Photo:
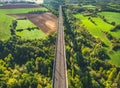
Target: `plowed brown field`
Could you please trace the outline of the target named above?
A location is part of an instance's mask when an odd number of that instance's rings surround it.
[[[55,32],[57,30],[58,20],[56,16],[51,13],[46,13],[42,14],[18,14],[10,15],[16,18],[27,18],[28,19],[33,23],[40,29],[45,33],[47,34],[51,34]]]

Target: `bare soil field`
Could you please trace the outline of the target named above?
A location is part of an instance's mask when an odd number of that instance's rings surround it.
[[[57,30],[58,22],[58,18],[54,15],[51,13],[47,13],[49,12],[42,14],[17,14],[9,15],[14,17],[18,19],[22,18],[20,19],[25,18],[29,19],[32,23],[33,23],[40,29],[45,33],[47,34],[51,34],[55,32]]]
[[[36,4],[5,4],[7,5],[0,6],[0,9],[7,9],[20,8],[32,8],[40,6]]]

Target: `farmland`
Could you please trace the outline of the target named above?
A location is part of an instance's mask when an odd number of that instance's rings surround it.
[[[29,19],[32,23],[31,26],[33,26],[33,24],[34,24],[46,34],[51,34],[55,32],[57,28],[57,23],[58,21],[56,16],[49,12],[45,12],[47,13],[39,14],[15,14],[9,15],[16,18],[17,19],[25,18]],[[22,21],[25,22],[23,21],[27,21],[27,20],[21,20],[21,22],[22,24]],[[30,26],[28,25],[26,24],[26,26]],[[19,19],[18,21],[20,21]]]
[[[12,20],[16,19],[7,15],[0,14],[0,37],[2,40],[7,39],[11,36],[10,33],[10,31],[9,31]]]
[[[27,38],[27,36],[29,40],[29,38],[32,39],[30,38],[35,39],[33,38],[37,39],[36,38],[38,39],[41,38],[45,36],[45,32],[48,34],[50,34],[56,31],[57,24],[56,26],[57,19],[54,15],[50,14],[46,15],[42,15],[41,16],[40,18],[40,15],[38,14],[35,15],[35,16],[31,14],[27,14],[30,12],[35,11],[47,11],[49,10],[44,7],[36,7],[32,8],[13,8],[7,9],[9,8],[1,9],[0,10],[0,20],[1,18],[0,23],[0,27],[1,31],[0,29],[1,36],[0,34],[1,40],[5,40],[9,38],[11,36],[10,33],[10,25],[12,24],[12,20],[17,20],[17,25],[16,30],[20,29],[21,29],[25,30],[21,32],[21,33],[17,31],[16,32],[16,34],[22,37],[23,39],[24,37]],[[34,29],[36,30],[29,31],[23,29],[32,28],[36,28],[34,27],[39,27],[40,30]],[[44,18],[40,20],[39,20],[42,16],[45,16],[44,17]],[[23,20],[18,20],[22,18],[27,18]],[[48,20],[52,20],[50,19],[54,19],[56,20],[50,21]],[[42,25],[46,25],[46,28],[42,26]],[[40,21],[38,22],[42,22],[40,23],[42,24],[38,23],[37,19],[38,20]],[[50,32],[47,33],[47,31],[48,31]],[[53,23],[51,24],[51,21]],[[48,25],[50,24],[52,25]],[[42,32],[41,30],[42,28]],[[44,31],[45,29],[46,31]],[[8,19],[10,20],[7,20]],[[45,21],[42,21],[43,20]]]
[[[17,20],[17,25],[16,30],[21,29],[25,29],[35,27],[37,27],[27,19],[25,20]]]
[[[33,22],[36,26],[37,24],[37,27],[41,28],[41,30],[45,33],[49,35],[49,34],[53,34],[57,29],[57,24],[58,20],[56,16],[51,13],[47,12],[49,13],[40,14],[42,15],[37,14],[29,15],[27,16],[30,21]]]
[[[20,8],[6,9],[0,9],[0,13],[5,14],[20,14],[27,13],[31,11],[38,11],[36,10],[43,11],[48,11],[46,8],[42,7],[37,7],[35,8]]]
[[[43,38],[47,35],[45,33],[40,30],[36,29],[29,31],[28,30],[24,30],[21,32],[19,32],[15,33],[19,36],[21,36],[21,38],[26,40],[29,39],[30,39],[30,40]]]
[[[21,37],[23,39],[38,39],[42,38],[46,36],[46,34],[39,29],[35,29],[37,28],[33,23],[28,20],[17,20],[16,34],[17,35]],[[28,30],[28,28],[32,28],[32,30]],[[18,30],[23,30],[21,31]]]

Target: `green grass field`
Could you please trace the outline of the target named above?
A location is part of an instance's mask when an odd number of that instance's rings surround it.
[[[0,40],[5,40],[9,39],[11,35],[10,32],[10,26],[12,22],[12,20],[14,20],[16,19],[12,17],[7,15],[8,14],[22,14],[27,13],[31,11],[37,11],[38,10],[43,11],[47,11],[49,10],[43,7],[38,7],[40,8],[24,8],[10,9],[0,9]],[[19,20],[18,23],[17,29],[24,29],[28,27],[36,27],[33,23],[28,20],[21,20],[23,21]],[[44,33],[41,31],[39,32],[37,33]],[[34,33],[36,32],[31,32]]]
[[[111,58],[110,62],[112,63],[120,66],[120,50],[115,52],[114,53],[109,55]]]
[[[119,38],[120,38],[120,31],[114,32],[110,32],[111,29],[115,27],[105,22],[99,17],[91,17],[91,18],[96,24],[96,25],[91,22],[92,21],[88,20],[89,16],[84,16],[81,14],[77,14],[73,16],[75,16],[75,17],[81,20],[82,24],[82,26],[83,24],[85,28],[94,36],[101,39],[105,44],[109,46],[107,49],[109,52],[110,50],[110,48],[109,48],[111,44],[110,40],[109,40],[103,32],[104,31],[105,31],[112,34],[114,37]],[[112,63],[120,66],[120,60],[119,62],[120,56],[120,51],[116,51],[115,53],[115,50],[113,54],[109,54],[110,58],[111,58],[110,62]],[[119,18],[118,13],[111,13],[115,15],[113,16],[108,20],[111,22],[113,22],[113,21],[117,23],[117,24],[120,24],[119,21],[120,23],[120,20],[118,20]],[[107,20],[107,16],[109,18],[109,14],[107,13],[105,17]],[[102,15],[104,13],[105,15],[104,11],[103,13],[101,12]]]
[[[120,30],[116,32],[110,32],[114,37],[119,38],[120,38]]]
[[[34,39],[38,39],[46,36],[46,34],[40,30],[39,29],[35,29],[30,31],[26,30],[28,28],[32,28],[36,27],[31,21],[27,20],[17,20],[17,25],[16,30],[23,29],[23,31],[19,32],[15,31],[17,32],[15,33],[23,39],[31,39],[29,40]]]
[[[23,39],[31,39],[29,40],[35,39],[39,39],[44,37],[47,36],[45,33],[40,30],[36,29],[30,31],[26,30],[25,30],[21,32],[17,32],[15,33]]]
[[[82,7],[91,9],[95,9],[96,7],[97,6],[89,5],[83,5]]]
[[[119,23],[120,25],[120,13],[116,12],[99,12],[101,13],[97,13],[103,16],[105,16],[106,19],[110,22],[115,22],[117,26]],[[118,32],[108,32],[111,33],[114,37],[119,38],[120,38],[120,31],[116,31]]]
[[[12,17],[6,15],[0,14],[0,38],[1,40],[5,40],[9,38],[11,36],[10,33],[10,29],[9,31],[10,27],[12,20],[16,19]]]
[[[106,35],[101,31],[110,31],[111,28],[113,28],[113,26],[104,22],[103,20],[98,17],[93,17],[92,20],[94,20],[94,21],[96,24],[97,25],[93,24],[89,19],[88,21],[89,16],[87,17],[85,17],[81,14],[76,14],[75,17],[80,19],[83,25],[87,28],[90,33],[96,37],[101,39],[107,46],[108,44],[109,46],[110,42],[107,38]]]
[[[39,7],[35,8],[21,8],[9,9],[0,9],[0,13],[3,14],[18,14],[27,13],[31,11],[38,11],[36,10],[43,11],[47,11],[49,10],[43,7],[37,8]]]
[[[120,13],[116,12],[101,12],[97,14],[99,14],[105,16],[106,19],[110,22],[115,22],[116,24],[120,24]]]
[[[27,19],[28,20],[17,20],[17,25],[16,29],[24,29],[36,27],[32,22]]]

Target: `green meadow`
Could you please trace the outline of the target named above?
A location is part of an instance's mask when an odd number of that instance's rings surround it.
[[[24,29],[36,27],[32,22],[27,19],[25,20],[17,20],[17,25],[16,30],[19,29]]]
[[[88,21],[89,16],[84,16],[81,14],[76,14],[75,17],[80,19],[82,23],[82,25],[84,25],[86,29],[88,29],[89,32],[96,37],[101,39],[107,46],[108,44],[109,46],[110,42],[107,38],[106,35],[101,31],[110,31],[111,28],[113,28],[113,26],[109,24],[108,24],[101,19],[102,18],[97,17],[93,17],[91,18],[96,24],[97,25],[93,24],[89,19]]]
[[[43,7],[38,7],[40,8],[36,7],[38,8],[22,8],[8,9],[0,9],[0,40],[5,40],[9,39],[11,35],[10,32],[10,25],[12,24],[12,20],[17,20],[15,18],[8,15],[6,14],[22,14],[27,13],[31,11],[38,11],[36,10],[43,11],[47,11],[49,10]],[[27,20],[18,20],[17,19],[18,23],[17,29],[25,29],[29,27],[30,28],[32,27],[36,27],[31,21]],[[41,33],[39,35],[43,34],[41,35],[45,34],[41,31],[37,33]],[[31,32],[34,33],[36,32]],[[24,36],[23,33],[22,35]],[[34,39],[33,35],[32,36]],[[36,36],[35,37],[36,39]]]
[[[109,55],[111,58],[110,62],[112,63],[120,66],[120,50],[115,52],[114,51],[111,55],[110,53]]]
[[[40,30],[36,29],[29,31],[28,30],[24,30],[21,32],[17,32],[15,33],[23,39],[30,39],[30,40],[34,39],[38,39],[42,38],[46,36],[46,34]]]
[[[96,7],[97,6],[89,5],[83,5],[82,7],[91,9],[95,9]]]
[[[120,38],[120,30],[116,32],[110,32],[114,37],[119,38]]]
[[[97,13],[105,17],[106,20],[110,22],[115,22],[116,25],[120,24],[120,13],[116,12],[99,12],[101,13]],[[110,32],[108,33],[111,33],[114,37],[119,38],[120,38],[120,29],[119,31],[113,32],[108,31]]]
[[[103,16],[105,16],[106,19],[110,22],[115,22],[116,24],[120,24],[120,13],[116,12],[99,12],[101,13],[97,13]]]
[[[120,31],[114,32],[109,31],[113,28],[115,27],[113,26],[112,25],[105,22],[99,17],[97,17],[83,16],[83,15],[79,13],[80,14],[75,14],[74,16],[79,19],[80,19],[81,22],[84,27],[95,37],[100,39],[108,46],[110,46],[106,49],[109,51],[110,51],[110,47],[111,43],[109,39],[107,38],[103,31],[105,31],[112,34],[114,37],[119,38],[120,38]],[[110,22],[115,22],[116,24],[120,24],[120,19],[119,21],[120,17],[120,13],[112,12],[102,12],[98,14],[104,15],[106,19]],[[120,50],[118,51],[113,51],[115,52],[111,54],[110,55],[108,51],[108,53],[111,59],[110,62],[112,63],[120,66],[120,61],[119,63],[120,55]],[[93,23],[88,19],[90,17],[95,23],[95,24]]]
[[[34,39],[38,39],[46,36],[46,34],[39,29],[33,29],[29,31],[29,30],[26,29],[29,28],[35,28],[36,26],[30,21],[26,19],[27,20],[17,20],[17,25],[16,29],[16,34],[22,38],[23,39],[31,39],[29,40]],[[23,31],[19,31],[21,32],[17,31],[17,30],[21,30],[19,29],[23,29]]]
[[[38,7],[36,8],[21,8],[9,9],[0,9],[0,13],[5,14],[18,14],[27,13],[31,11],[38,11],[36,10],[43,11],[47,11],[49,10],[43,7]]]
[[[7,39],[11,36],[10,33],[10,27],[12,20],[16,19],[12,17],[7,15],[0,14],[0,39],[3,40]]]

